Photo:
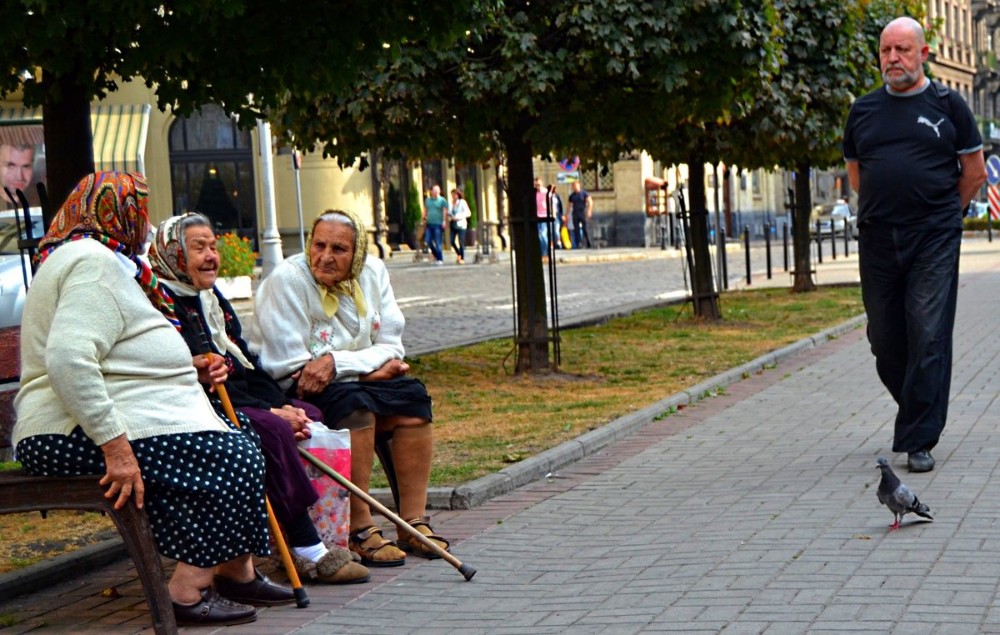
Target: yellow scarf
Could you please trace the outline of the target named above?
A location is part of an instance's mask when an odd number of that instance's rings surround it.
[[[357,309],[359,320],[367,316],[367,304],[358,281],[367,256],[368,244],[368,238],[366,229],[358,216],[352,212],[344,210],[326,210],[317,216],[310,230],[307,242],[306,260],[312,270],[310,255],[314,229],[324,216],[328,214],[336,214],[347,218],[353,227],[355,232],[354,254],[351,269],[348,278],[330,287],[316,281],[320,291],[322,306],[327,317],[333,317],[339,308],[340,296],[352,298]]]

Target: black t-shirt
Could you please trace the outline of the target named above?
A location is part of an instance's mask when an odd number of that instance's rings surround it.
[[[960,95],[950,90],[943,96],[938,94],[939,86],[930,82],[920,92],[901,95],[891,93],[884,87],[855,100],[849,113],[844,134],[844,160],[859,162],[860,181],[858,223],[907,225],[916,228],[960,228],[962,220],[957,182],[960,174],[958,156],[982,149],[982,139],[972,113]]]
[[[569,200],[571,206],[572,216],[574,220],[586,220],[586,202],[590,195],[586,190],[581,189],[580,191],[571,193],[568,200]]]

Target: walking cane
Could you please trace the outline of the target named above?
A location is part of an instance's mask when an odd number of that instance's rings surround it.
[[[470,565],[464,564],[457,558],[421,533],[408,523],[350,481],[341,475],[302,447],[298,446],[299,453],[321,471],[334,480],[348,491],[362,500],[375,510],[429,549],[436,555],[450,564],[463,574],[466,581],[471,580],[477,570]]]
[[[297,608],[303,608],[309,606],[310,600],[300,580],[289,551],[269,501],[265,493],[265,502],[267,511],[269,527],[273,536],[286,572],[293,589]],[[222,403],[226,415],[237,428],[241,427],[224,384],[220,383],[214,385]],[[204,352],[206,359],[211,363],[214,354],[210,352]]]

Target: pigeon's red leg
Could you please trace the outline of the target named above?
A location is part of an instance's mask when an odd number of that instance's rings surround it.
[[[894,523],[890,525],[889,524],[888,530],[891,531],[895,530],[900,528],[900,520],[896,519]]]

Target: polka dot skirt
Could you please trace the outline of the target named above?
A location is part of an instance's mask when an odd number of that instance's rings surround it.
[[[158,436],[130,441],[141,470],[145,487],[145,507],[159,551],[164,556],[198,567],[208,568],[248,553],[264,556],[270,553],[266,508],[264,501],[264,459],[251,437],[246,434],[202,432]],[[17,444],[16,455],[28,473],[41,476],[103,475],[106,471],[102,452],[78,426],[68,435],[38,435],[23,439]]]

